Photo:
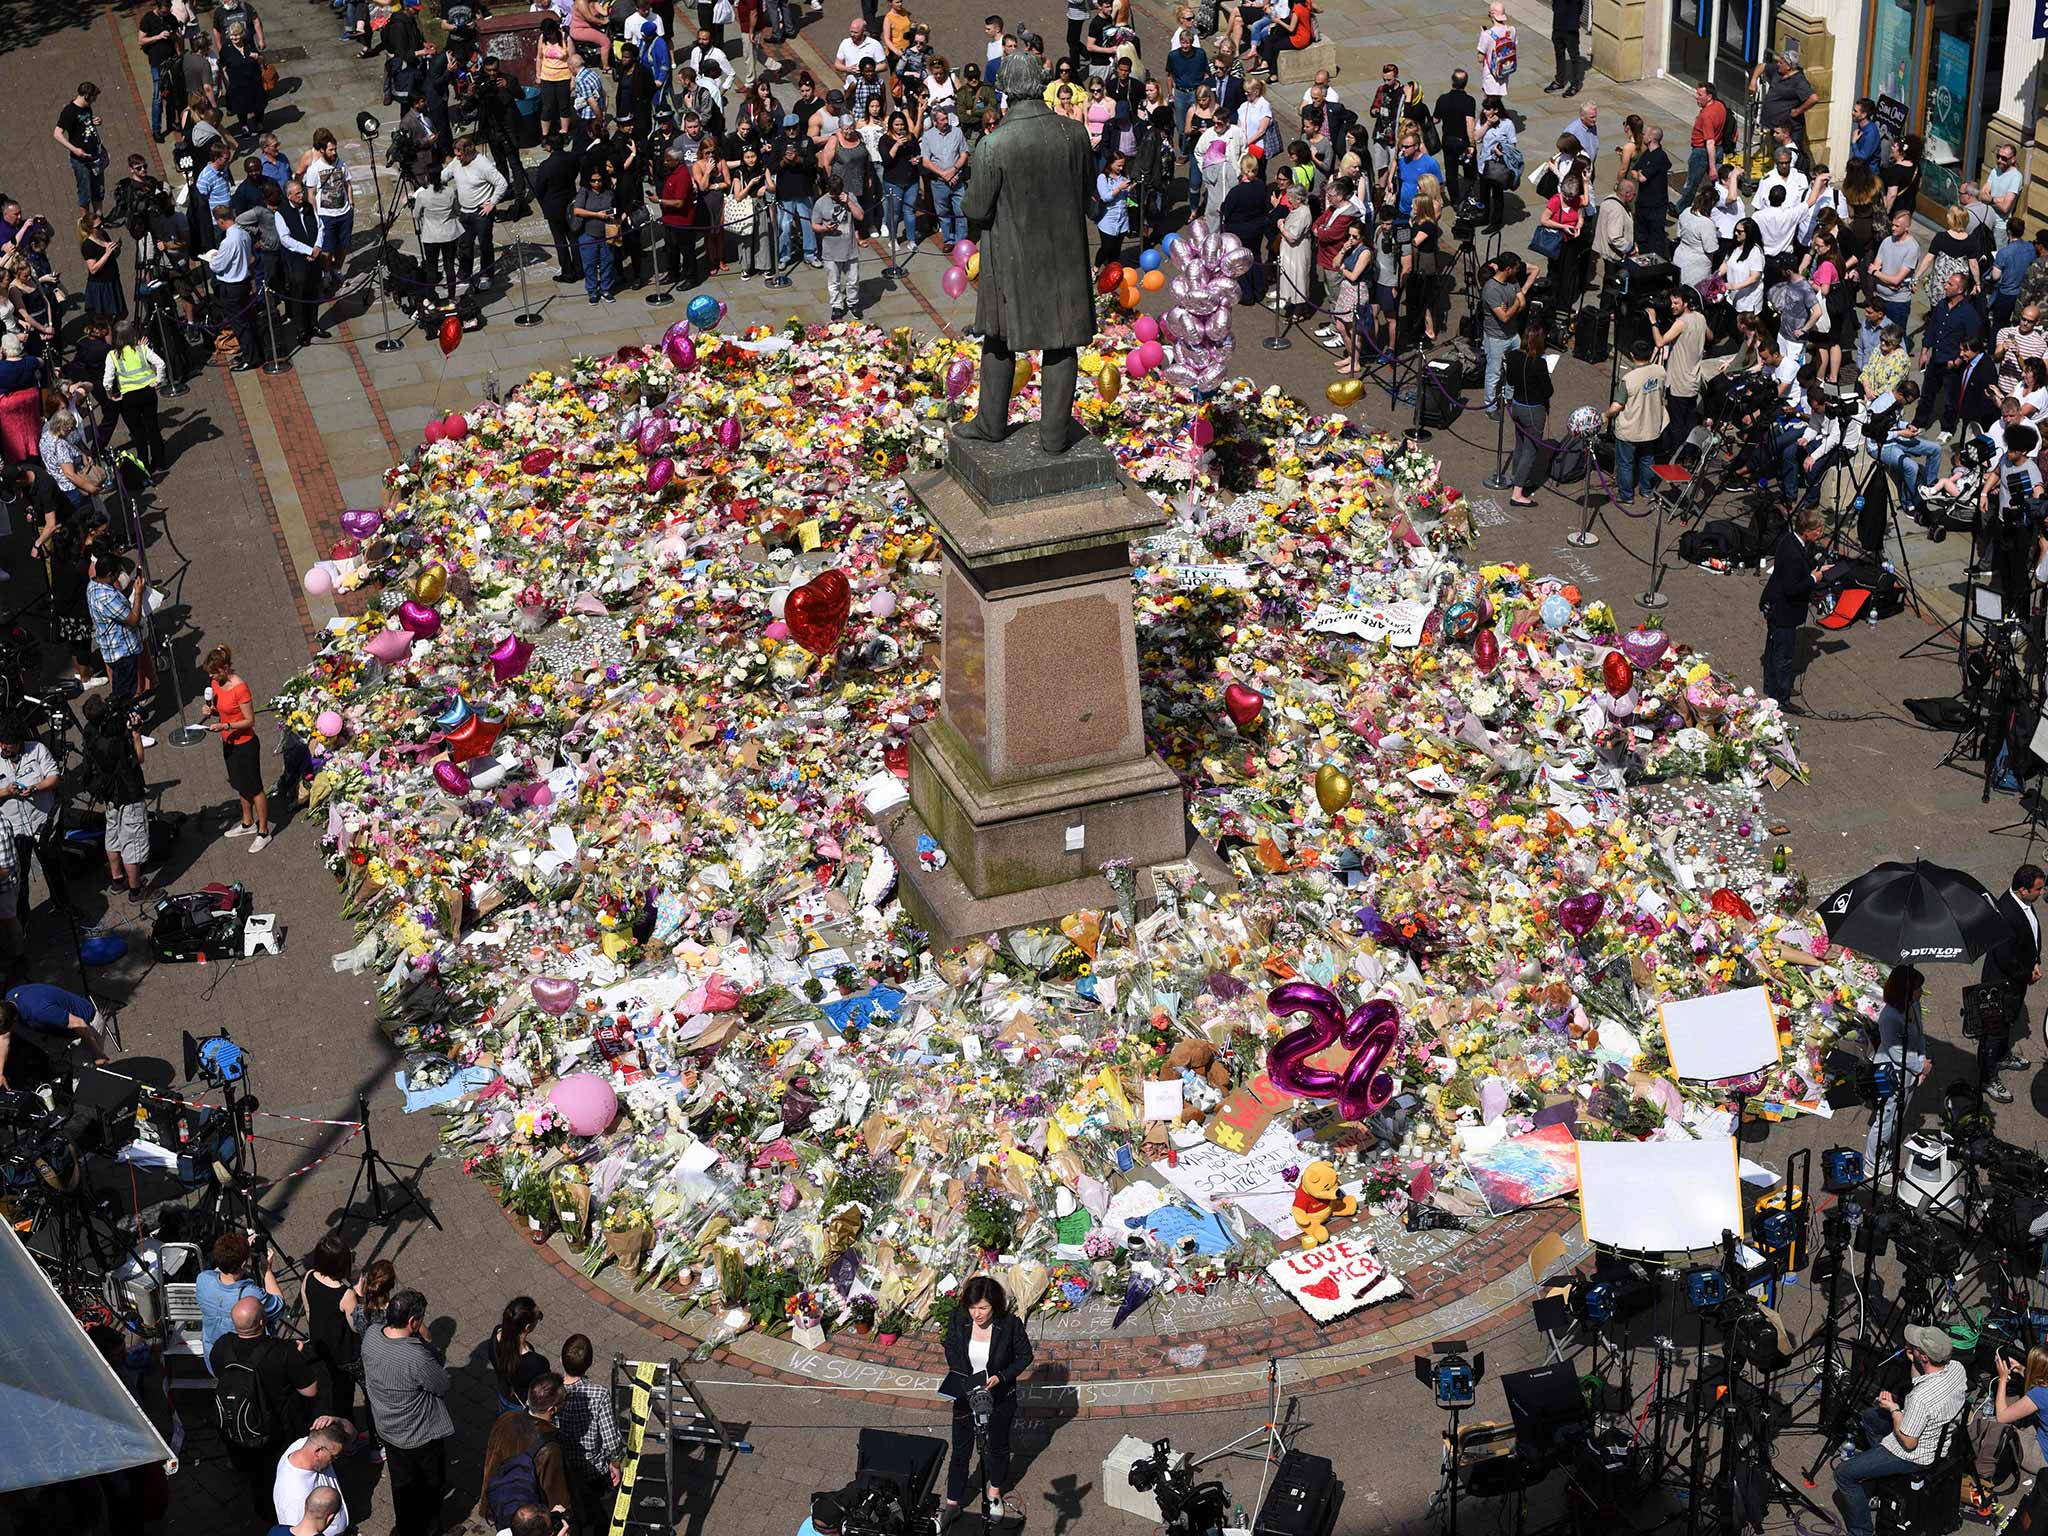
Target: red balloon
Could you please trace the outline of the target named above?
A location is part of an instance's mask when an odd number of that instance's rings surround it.
[[[460,346],[463,336],[463,325],[459,316],[450,315],[443,318],[438,331],[438,342],[444,357],[451,355]]]
[[[448,440],[463,441],[468,434],[469,426],[465,417],[460,412],[447,417],[443,424],[443,434]]]
[[[808,583],[792,591],[786,600],[783,621],[793,638],[806,650],[820,657],[832,655],[840,641],[851,609],[851,588],[843,573],[834,569],[825,571]]]
[[[543,448],[526,454],[520,461],[520,467],[524,473],[537,476],[547,474],[559,458],[555,450]]]
[[[1224,704],[1227,713],[1240,730],[1247,728],[1261,716],[1265,702],[1265,697],[1253,689],[1238,683],[1232,683],[1225,689]]]
[[[490,751],[504,727],[503,720],[487,721],[480,715],[472,714],[463,724],[447,734],[445,743],[451,759],[458,763],[482,756]]]
[[[1635,680],[1634,668],[1625,655],[1618,651],[1609,651],[1602,664],[1602,677],[1604,685],[1609,694],[1617,698],[1627,693]]]
[[[1124,270],[1120,264],[1112,262],[1103,267],[1099,273],[1096,284],[1098,293],[1106,295],[1117,290],[1123,281]]]
[[[430,420],[423,429],[424,440],[429,444],[441,442],[446,435],[445,427],[442,422],[438,420]]]
[[[1498,664],[1500,657],[1500,645],[1495,631],[1490,628],[1482,628],[1477,635],[1474,646],[1475,661],[1483,673],[1491,673]]]

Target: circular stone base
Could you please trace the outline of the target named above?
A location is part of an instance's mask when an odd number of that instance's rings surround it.
[[[1025,1401],[1082,1416],[1110,1416],[1129,1411],[1171,1412],[1257,1402],[1268,1397],[1268,1362],[1279,1361],[1281,1386],[1297,1388],[1409,1369],[1409,1356],[1445,1336],[1475,1340],[1522,1319],[1521,1308],[1537,1287],[1526,1260],[1535,1243],[1554,1232],[1565,1237],[1565,1264],[1587,1251],[1571,1209],[1549,1208],[1516,1212],[1467,1230],[1408,1233],[1389,1217],[1366,1222],[1391,1270],[1401,1276],[1407,1294],[1319,1327],[1289,1298],[1244,1282],[1156,1297],[1118,1328],[1111,1328],[1117,1299],[1098,1297],[1068,1313],[1034,1312],[1029,1325],[1036,1357]],[[882,1345],[874,1335],[832,1334],[821,1349],[805,1349],[783,1336],[746,1332],[714,1355],[719,1364],[783,1384],[860,1389],[888,1406],[928,1408],[945,1369],[940,1338],[928,1329]],[[678,1319],[680,1292],[633,1289],[611,1266],[589,1279],[557,1238],[540,1251],[579,1288],[686,1354],[701,1342],[708,1315],[698,1310]]]

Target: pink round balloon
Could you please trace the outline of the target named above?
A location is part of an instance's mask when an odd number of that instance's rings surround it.
[[[422,431],[425,442],[432,444],[440,442],[445,435],[445,428],[440,420],[432,420],[427,423]]]
[[[377,660],[390,664],[395,663],[405,658],[409,653],[413,638],[409,632],[401,628],[388,628],[378,632],[366,643],[365,650]]]
[[[1214,441],[1215,433],[1213,423],[1204,415],[1197,415],[1192,421],[1190,431],[1192,439],[1198,448],[1205,448]]]
[[[764,629],[763,634],[766,639],[783,640],[790,638],[790,632],[785,622],[779,618],[775,618]]]
[[[941,286],[947,296],[954,299],[962,298],[967,286],[967,278],[963,267],[955,265],[946,269],[941,279]]]
[[[951,252],[951,263],[956,268],[965,268],[979,249],[972,240],[964,238],[954,243]]]
[[[898,606],[898,600],[893,591],[885,589],[872,594],[868,602],[868,608],[871,615],[884,620],[894,614]]]
[[[1148,371],[1159,367],[1165,360],[1165,350],[1157,340],[1143,342],[1139,350],[1145,359]]]
[[[617,1115],[618,1105],[616,1094],[610,1083],[596,1073],[574,1073],[557,1080],[549,1090],[549,1100],[560,1113],[573,1134],[586,1137],[600,1135],[610,1127]]]
[[[1149,370],[1149,364],[1145,361],[1142,347],[1129,352],[1125,360],[1125,372],[1133,380],[1143,379]]]
[[[1160,324],[1152,315],[1140,315],[1134,322],[1133,328],[1141,343],[1157,341],[1160,334]]]
[[[673,436],[673,427],[666,417],[654,416],[641,423],[636,435],[636,444],[641,455],[652,458],[665,451]]]
[[[330,595],[334,589],[333,574],[325,564],[316,564],[307,570],[302,579],[302,587],[308,595],[322,597]]]
[[[664,352],[670,364],[680,372],[689,372],[697,365],[697,350],[693,340],[687,333],[677,334],[672,333],[664,343]]]
[[[327,710],[321,712],[316,718],[315,727],[321,736],[330,739],[339,737],[345,728],[343,718],[337,711]]]

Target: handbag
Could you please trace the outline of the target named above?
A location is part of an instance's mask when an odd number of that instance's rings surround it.
[[[1531,250],[1547,259],[1555,259],[1560,253],[1564,244],[1564,232],[1553,226],[1543,226],[1536,230],[1531,238],[1530,245]]]
[[[722,223],[725,231],[740,236],[749,236],[753,232],[756,216],[756,206],[753,198],[728,196],[724,206]]]
[[[275,93],[278,89],[280,81],[280,75],[275,65],[267,61],[261,65],[261,80],[262,88],[266,95]]]

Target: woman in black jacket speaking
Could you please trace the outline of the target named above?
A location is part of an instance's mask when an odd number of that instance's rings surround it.
[[[1017,1379],[1033,1363],[1032,1347],[1021,1318],[1011,1314],[1004,1287],[986,1275],[967,1280],[945,1336],[945,1356],[950,1376],[946,1387],[955,1393],[947,1495],[941,1517],[942,1526],[956,1516],[967,1493],[967,1480],[975,1448],[975,1426],[966,1395],[975,1387],[986,1387],[995,1401],[987,1429],[985,1474],[990,1518],[1003,1518],[1002,1491],[1010,1468],[1010,1435],[1015,1416]]]

